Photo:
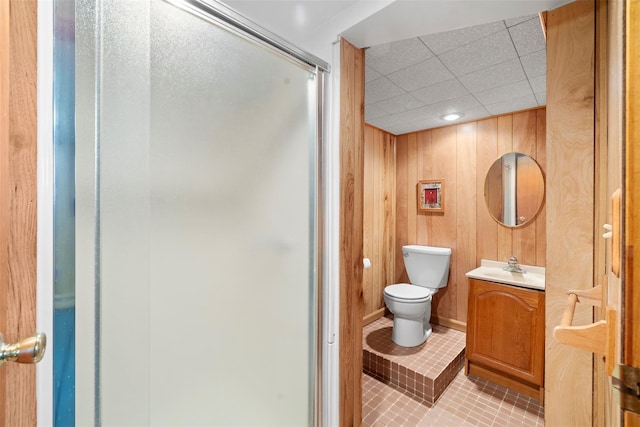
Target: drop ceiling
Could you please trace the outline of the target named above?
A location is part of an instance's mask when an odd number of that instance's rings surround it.
[[[451,124],[441,119],[444,115],[455,112],[463,115],[452,123],[468,121],[539,106],[546,105],[546,44],[538,14],[534,14],[445,32],[431,34],[369,47],[365,54],[365,122],[397,135]]]

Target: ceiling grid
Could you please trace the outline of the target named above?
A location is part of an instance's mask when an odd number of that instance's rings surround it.
[[[373,46],[366,49],[365,108],[365,122],[397,135],[450,124],[441,117],[454,112],[463,115],[456,122],[463,122],[544,105],[546,104],[546,45],[538,14],[500,21]]]

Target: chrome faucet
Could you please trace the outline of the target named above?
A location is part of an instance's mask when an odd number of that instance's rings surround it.
[[[525,273],[525,270],[520,267],[517,263],[517,259],[515,256],[511,256],[508,262],[508,265],[503,268],[503,270],[510,272],[521,273]]]

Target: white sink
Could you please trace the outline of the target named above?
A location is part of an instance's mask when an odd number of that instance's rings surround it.
[[[541,290],[545,290],[545,268],[537,266],[519,265],[524,271],[524,273],[509,272],[504,270],[508,263],[481,259],[480,267],[466,273],[466,276],[471,278],[512,285],[532,289]]]

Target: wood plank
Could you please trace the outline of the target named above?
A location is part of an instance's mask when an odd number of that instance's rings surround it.
[[[408,141],[408,135],[397,136],[396,145],[396,223],[395,227],[396,233],[394,253],[395,264],[395,283],[406,282],[408,279],[405,270],[401,247],[409,241],[408,228],[409,202],[413,197],[413,193],[408,191],[409,187],[408,180],[408,164],[409,160]]]
[[[536,154],[537,120],[536,109],[518,113],[513,115],[513,151],[525,154],[535,159]],[[536,221],[532,221],[522,226],[512,229],[512,249],[513,255],[517,256],[519,263],[531,265],[536,265]],[[519,170],[518,175],[521,175]]]
[[[512,148],[513,151],[522,153],[528,155],[533,158],[536,158],[537,153],[536,149],[537,145],[537,110],[530,110],[512,114],[512,127],[513,131]]]
[[[560,344],[553,339],[551,331],[560,322],[566,303],[566,291],[570,288],[580,289],[593,286],[593,238],[594,102],[594,4],[588,1],[578,1],[548,12],[547,19],[547,217],[547,235],[553,236],[553,245],[547,245],[546,282],[546,336],[545,423],[549,425],[590,425],[592,420],[592,354]],[[576,307],[574,324],[587,324],[591,322],[591,307]]]
[[[417,164],[417,135],[414,133],[408,135],[408,155],[409,161],[407,165],[408,192],[409,196],[408,203],[408,224],[407,222],[408,236],[409,240],[403,244],[417,244],[417,229],[418,217],[416,192],[417,192],[418,173]]]
[[[595,175],[594,236],[600,236],[603,224],[608,222],[608,172],[607,111],[608,98],[607,93],[607,70],[609,66],[607,59],[607,51],[608,47],[607,36],[608,32],[607,25],[607,2],[596,2],[595,39],[595,78],[595,147]],[[593,426],[605,427],[608,380],[604,358],[600,357],[594,357],[593,367],[594,371],[594,390],[592,398],[593,412]],[[600,283],[606,275],[607,257],[607,241],[596,238],[594,250],[594,283]],[[601,309],[595,309],[593,320],[598,321],[604,319],[607,300]]]
[[[640,0],[629,0],[627,4],[626,59],[626,160],[625,229],[625,245],[627,249],[625,288],[625,340],[624,363],[631,366],[640,367],[640,244],[640,165],[640,148],[640,85],[638,81],[640,75]],[[640,424],[640,418],[635,416],[636,424]],[[631,421],[635,417],[628,417]]]
[[[433,179],[432,166],[432,158],[431,135],[431,131],[423,131],[416,134],[418,151],[416,162],[417,160],[418,180],[424,180]],[[432,220],[431,215],[427,213],[418,213],[416,231],[416,242],[419,244],[427,245],[429,241],[429,229],[431,228]]]
[[[0,268],[0,331],[7,331],[7,315],[8,269],[9,215],[10,198],[9,169],[9,155],[10,133],[9,129],[11,105],[9,95],[11,81],[10,76],[10,3],[3,0],[0,4],[0,264],[3,268]],[[0,370],[0,421],[5,419],[7,403],[6,382],[6,370]]]
[[[450,126],[432,130],[432,147],[431,166],[434,179],[445,179],[446,190],[453,194],[445,198],[445,213],[430,213],[432,224],[430,231],[429,245],[452,248],[450,271],[448,285],[437,293],[432,300],[432,313],[444,317],[458,319],[457,306],[457,263],[458,251],[456,245],[456,236],[457,226],[456,221],[457,199],[454,195],[457,187],[457,166],[456,155],[457,133],[456,126]],[[462,280],[466,280],[465,276]]]
[[[606,118],[601,116],[601,120],[605,120],[607,147],[607,197],[623,186],[623,169],[624,132],[625,96],[623,80],[625,76],[624,67],[625,60],[624,55],[624,12],[625,2],[607,2],[606,21],[604,26],[600,18],[606,13],[598,13],[597,18],[601,32],[607,33],[607,42],[606,53],[602,54],[607,60],[607,72],[601,77],[606,79]],[[604,420],[599,415],[594,421],[594,425],[605,425],[609,427],[616,427],[621,425],[621,421],[619,404],[613,388],[602,364],[598,363],[600,372],[595,372],[596,377],[600,377],[601,386],[596,388],[604,388],[605,392],[596,397],[600,401],[604,400]],[[623,285],[621,279],[610,271],[611,257],[609,253],[607,263],[607,275],[605,279],[607,283],[608,304],[619,309],[621,307]],[[620,331],[615,338],[615,354],[614,361],[622,360],[622,344],[624,340],[622,332],[622,317],[620,309],[616,318],[616,330]],[[611,213],[609,211],[606,222],[611,221]],[[623,249],[624,241],[618,248],[619,251]],[[596,93],[596,100],[599,99]],[[602,29],[606,26],[607,30]]]
[[[478,180],[476,167],[477,155],[477,123],[473,122],[456,126],[457,135],[456,152],[456,210],[456,247],[457,251],[456,264],[456,319],[467,322],[467,309],[469,286],[465,273],[477,267],[476,261],[477,239],[476,241],[477,225],[476,211],[477,199],[476,184]]]
[[[545,178],[545,189],[546,187],[546,107],[536,111],[536,154],[535,159],[543,171]],[[547,247],[546,228],[546,201],[543,201],[543,205],[535,220],[536,222],[536,258],[535,265],[540,266],[546,266],[546,251]]]
[[[502,155],[513,151],[513,115],[498,116],[498,156],[502,156]],[[498,254],[497,261],[507,261],[513,253],[513,241],[511,229],[505,226],[500,225],[498,228]]]
[[[396,196],[395,192],[396,186],[395,180],[396,174],[395,152],[396,142],[396,137],[390,134],[386,134],[384,141],[384,157],[385,161],[384,174],[385,189],[384,208],[384,220],[383,224],[384,230],[383,238],[384,242],[385,263],[384,280],[385,284],[390,284],[394,283],[395,277],[395,258],[396,254],[395,245],[395,235],[396,229],[395,225],[396,221],[395,217],[396,209],[395,210]]]
[[[3,194],[1,203],[3,222],[8,221],[8,230],[4,224],[1,239],[3,258],[5,286],[2,298],[7,320],[1,327],[8,342],[14,342],[34,334],[36,325],[36,187],[37,99],[36,88],[37,2],[33,0],[11,0],[2,4],[3,47],[2,52],[2,106],[8,108],[8,126],[6,122],[7,116],[3,116],[2,156],[5,163],[1,183]],[[5,406],[3,418],[5,425],[36,425],[35,378],[35,366],[20,366],[16,364],[8,364],[2,367],[2,374],[6,379],[5,385],[11,388],[2,401]],[[4,24],[8,24],[9,36],[5,39],[7,28]]]
[[[380,304],[383,296],[381,287],[383,279],[381,276],[382,272],[382,267],[385,262],[382,256],[381,247],[383,246],[382,237],[381,221],[384,214],[380,209],[383,209],[382,202],[382,187],[383,169],[384,165],[382,157],[382,132],[378,130],[374,133],[373,160],[374,165],[373,184],[373,228],[371,232],[373,242],[372,263],[372,272],[374,277],[373,284],[371,305],[366,313],[369,313],[380,308]]]
[[[374,143],[375,129],[370,126],[365,126],[364,149],[364,165],[363,188],[363,256],[372,259],[372,264],[376,265],[378,260],[375,259],[373,252],[373,247],[375,243],[374,235],[375,231],[374,224],[374,202],[373,197],[375,193],[374,182]],[[373,294],[374,290],[374,272],[373,268],[363,270],[363,286],[364,312],[365,316],[374,310]]]
[[[498,148],[497,143],[497,119],[494,118],[478,121],[477,128],[477,183],[476,187],[477,199],[476,213],[477,231],[476,266],[480,265],[481,259],[498,260],[498,225],[489,212],[484,196],[485,177],[489,169],[493,163],[498,157],[497,152]]]
[[[362,375],[362,330],[363,308],[362,286],[363,232],[363,197],[364,117],[364,56],[363,49],[358,49],[342,38],[341,42],[340,127],[340,302],[340,353],[339,360],[340,426],[361,425],[362,403],[361,379]]]

